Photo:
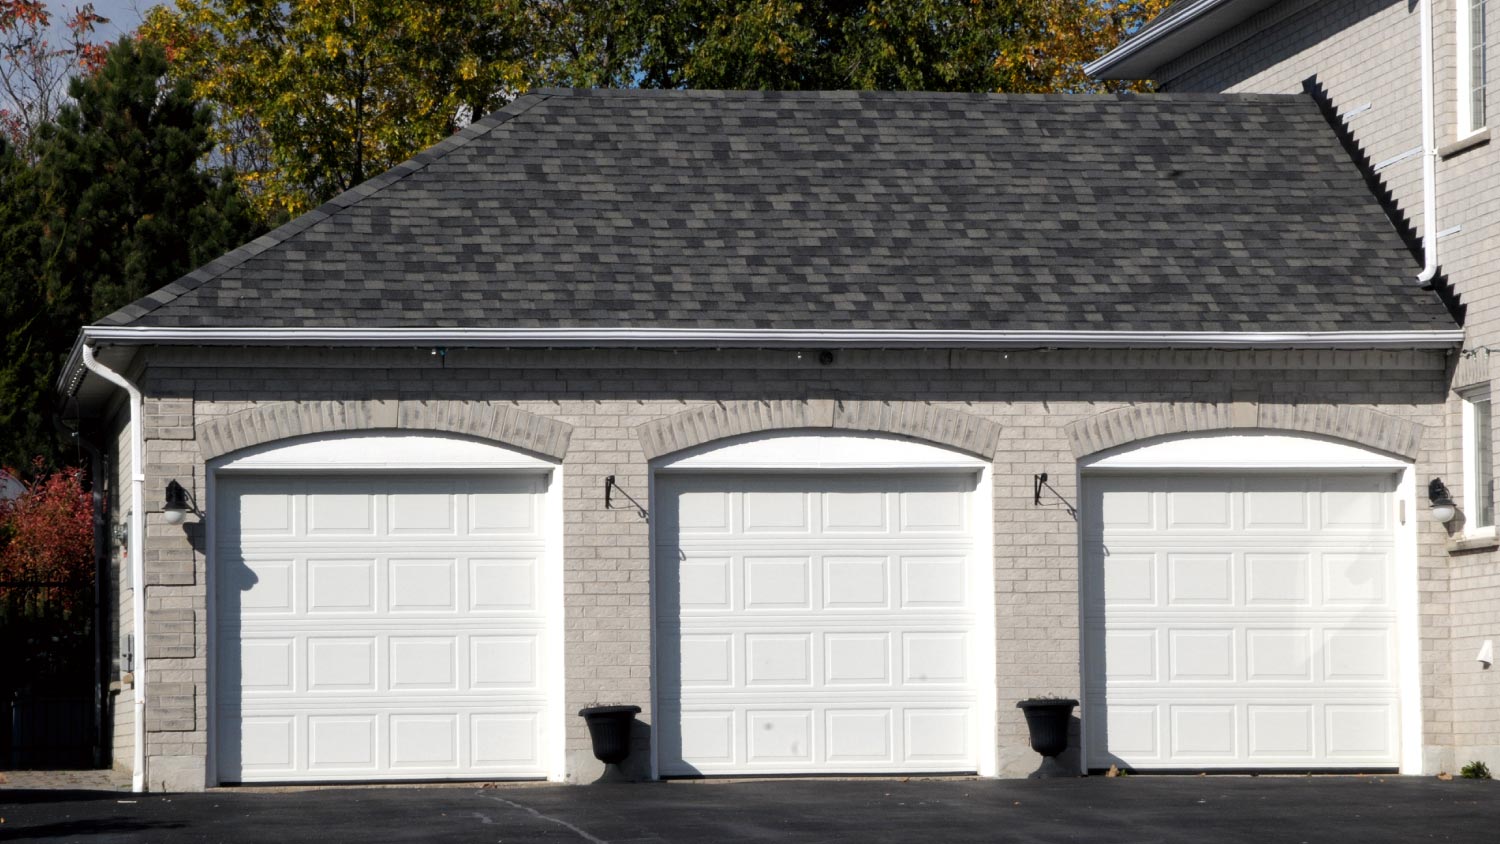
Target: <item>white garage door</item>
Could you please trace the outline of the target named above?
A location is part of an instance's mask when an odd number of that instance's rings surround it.
[[[973,475],[715,476],[663,476],[659,484],[657,541],[660,765],[663,775],[812,772],[974,771],[977,764],[977,699],[973,666],[976,601],[972,515]]]
[[[216,755],[220,781],[229,782],[543,776],[547,669],[543,655],[543,475],[424,478],[386,475],[378,478],[319,479],[226,477],[219,482],[216,563]]]
[[[1087,745],[1089,766],[1127,765],[1138,768],[1386,768],[1399,761],[1393,475],[1274,476],[1259,475],[1093,477],[1086,482],[1084,575]]]

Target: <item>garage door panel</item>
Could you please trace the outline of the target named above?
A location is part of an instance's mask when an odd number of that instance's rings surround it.
[[[825,555],[822,560],[823,590],[823,609],[884,610],[890,608],[890,556],[859,555],[853,556]]]
[[[811,478],[693,476],[663,480],[656,499],[663,515],[657,536],[659,698],[662,771],[667,774],[860,770],[973,770],[976,756],[970,722],[977,698],[970,660],[972,538],[952,528],[967,525],[972,476],[958,479],[891,476],[872,484],[870,476]],[[913,720],[905,713],[909,704],[929,713]]]
[[[1162,768],[1271,765],[1359,766],[1396,764],[1396,677],[1392,477],[1266,476],[1181,478],[1158,476],[1088,478],[1084,499],[1111,508],[1087,518],[1083,560],[1089,763]],[[1329,720],[1344,712],[1364,727],[1386,731],[1363,745],[1333,735]]]
[[[505,557],[476,557],[469,560],[468,595],[467,606],[470,614],[508,613],[533,616],[539,609],[539,594],[541,559],[539,555]]]
[[[744,492],[740,497],[741,509],[739,521],[743,532],[749,534],[759,533],[798,534],[809,531],[811,523],[812,496],[800,490],[783,490],[771,488]]]
[[[1312,481],[1280,478],[1251,478],[1244,479],[1244,527],[1251,532],[1301,533],[1309,531],[1314,525],[1314,511],[1316,502],[1310,496],[1315,486]]]
[[[892,669],[894,654],[890,633],[882,631],[869,632],[828,632],[823,635],[824,647],[824,685],[829,686],[889,686],[894,675]]]
[[[1222,607],[1235,605],[1237,591],[1233,555],[1225,553],[1171,553],[1166,555],[1168,605],[1185,607],[1200,606]]]
[[[887,492],[862,490],[852,487],[844,490],[825,492],[821,495],[822,532],[827,533],[888,533],[890,528],[890,510]]]
[[[1252,607],[1305,607],[1310,605],[1314,592],[1312,583],[1315,568],[1311,554],[1304,552],[1284,551],[1280,552],[1248,552],[1243,555],[1243,562],[1246,605]]]
[[[477,769],[526,773],[538,770],[542,765],[538,737],[542,734],[540,713],[535,712],[469,713],[470,735],[470,766]]]
[[[376,612],[377,561],[373,558],[357,559],[308,559],[305,564],[308,597],[305,615],[310,617],[328,613],[347,614],[353,613],[372,614]]]
[[[376,691],[379,685],[378,679],[379,649],[376,637],[327,637],[309,636],[306,641],[308,674],[306,689],[311,692],[334,691],[338,692],[359,691]]]
[[[1258,628],[1246,629],[1246,679],[1248,683],[1312,683],[1315,677],[1313,630],[1304,627]]]
[[[457,771],[461,765],[459,750],[459,716],[454,712],[393,714],[388,716],[390,735],[390,767],[398,769],[403,768],[442,769]]]
[[[1185,482],[1163,495],[1166,510],[1165,529],[1172,532],[1185,531],[1224,531],[1233,528],[1233,498],[1228,483],[1214,479],[1203,479]]]
[[[253,522],[242,534],[219,535],[216,568],[216,741],[219,775],[225,781],[458,776],[482,769],[488,775],[541,776],[540,735],[547,704],[542,646],[546,622],[540,599],[543,554],[538,501],[516,501],[546,488],[539,475],[510,478],[228,479],[219,506],[253,518],[246,498],[290,501],[292,531],[255,532]],[[290,764],[278,749],[276,759],[254,763],[251,742],[257,730],[294,745]]]
[[[812,608],[810,600],[812,567],[810,557],[746,556],[742,561],[744,576],[744,609],[751,612],[762,610],[769,611],[805,610]]]
[[[511,691],[531,690],[540,692],[540,633],[500,636],[472,636],[468,638],[469,652],[469,690],[480,691],[491,689],[503,689]]]
[[[1268,704],[1247,705],[1248,737],[1248,756],[1254,760],[1294,758],[1308,760],[1315,758],[1317,745],[1315,706],[1303,704],[1284,705]]]
[[[297,593],[301,591],[297,561],[279,556],[267,559],[243,559],[222,553],[216,573],[216,595],[220,612],[232,615],[289,615],[297,609]]]
[[[317,486],[306,493],[306,535],[315,537],[320,536],[362,537],[376,535],[376,499],[355,484],[331,484]]]

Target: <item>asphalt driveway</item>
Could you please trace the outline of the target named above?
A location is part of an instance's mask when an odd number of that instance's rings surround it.
[[[630,842],[1067,842],[1358,842],[1495,841],[1500,834],[1500,784],[1397,777],[1137,777],[1036,781],[794,781],[558,786],[326,789],[277,793],[226,790],[202,794],[146,795],[77,791],[0,791],[0,841],[174,843],[179,842],[539,842],[619,844]]]

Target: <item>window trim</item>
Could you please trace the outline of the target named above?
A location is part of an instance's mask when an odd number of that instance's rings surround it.
[[[1492,537],[1497,536],[1494,516],[1495,502],[1491,501],[1491,525],[1476,524],[1481,511],[1478,484],[1480,475],[1478,463],[1478,449],[1475,406],[1479,403],[1490,404],[1490,452],[1491,470],[1493,482],[1494,444],[1493,432],[1494,428],[1493,407],[1490,391],[1485,389],[1462,394],[1462,455],[1463,511],[1465,519],[1463,534],[1465,538]]]
[[[1491,75],[1488,71],[1487,58],[1490,36],[1488,30],[1489,0],[1456,0],[1457,12],[1457,49],[1456,53],[1457,81],[1457,118],[1456,122],[1457,140],[1464,140],[1486,130],[1488,124],[1488,89]],[[1475,85],[1473,75],[1473,44],[1471,39],[1472,19],[1476,3],[1481,16],[1485,41],[1483,45],[1484,75],[1480,85],[1484,90],[1484,114],[1476,126],[1472,105]]]

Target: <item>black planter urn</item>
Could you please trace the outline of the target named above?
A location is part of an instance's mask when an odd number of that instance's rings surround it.
[[[604,780],[624,779],[618,767],[629,755],[631,748],[631,735],[635,716],[641,712],[641,707],[634,705],[611,705],[584,708],[578,712],[585,720],[590,733],[594,756],[607,766]]]
[[[1069,726],[1073,710],[1079,703],[1075,699],[1030,699],[1018,702],[1016,706],[1022,710],[1027,722],[1031,747],[1043,757],[1042,766],[1031,776],[1036,777],[1066,776],[1070,775],[1055,758],[1068,748]]]

